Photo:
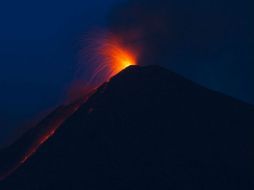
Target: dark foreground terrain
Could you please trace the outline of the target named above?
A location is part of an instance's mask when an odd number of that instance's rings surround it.
[[[167,70],[156,66],[142,67],[133,66],[126,69],[113,78],[110,82],[100,87],[95,94],[65,121],[52,137],[41,146],[34,155],[12,174],[0,183],[0,190],[35,190],[58,189],[111,190],[211,190],[254,190],[254,107],[216,92],[211,91],[181,77]]]

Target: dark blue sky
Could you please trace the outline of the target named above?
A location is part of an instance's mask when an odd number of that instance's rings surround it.
[[[0,62],[1,66],[0,71],[0,143],[9,132],[34,118],[38,113],[43,112],[61,102],[64,97],[65,92],[73,77],[77,62],[78,44],[83,35],[91,29],[104,26],[107,13],[119,0],[98,0],[92,1],[76,0],[72,1],[66,0],[57,1],[47,0],[42,1],[24,0],[15,0],[11,1],[0,1]]]
[[[62,102],[66,96],[66,91],[74,77],[77,68],[79,45],[85,34],[97,28],[103,28],[111,22],[106,19],[108,14],[114,6],[122,0],[77,0],[69,1],[65,0],[57,1],[48,0],[40,1],[24,0],[0,1],[0,89],[0,145],[11,132],[24,124],[33,120],[37,116]],[[154,35],[161,38],[158,42],[148,39],[145,43],[151,45],[152,49],[156,49],[158,63],[170,68],[203,85],[247,102],[254,104],[254,54],[253,21],[252,0],[207,0],[203,1],[177,0],[140,0],[142,6],[134,13],[132,8],[124,15],[116,16],[115,28],[121,27],[127,23],[127,29],[134,27],[138,24],[147,28],[147,36],[153,36],[153,24],[150,20],[152,14],[161,14],[162,2],[175,2],[171,10],[166,8],[165,17],[173,18],[175,23],[172,30],[176,33],[171,53],[166,50],[166,57],[162,52],[170,46],[171,41],[163,38],[164,33]],[[206,34],[202,37],[199,32],[207,28]],[[137,0],[128,0],[135,3]],[[165,47],[163,42],[168,42]],[[164,37],[168,38],[168,32]]]

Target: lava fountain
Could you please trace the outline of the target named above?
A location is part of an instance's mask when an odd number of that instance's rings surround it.
[[[97,87],[103,83],[107,81],[112,77],[127,67],[133,65],[137,65],[138,55],[138,51],[127,43],[120,37],[109,33],[104,33],[103,35],[97,36],[91,40],[88,40],[87,45],[81,52],[81,56],[80,63],[81,67],[85,67],[88,72],[86,71],[85,77],[86,85],[89,86]],[[83,75],[83,73],[80,74]]]
[[[118,37],[110,36],[109,37],[103,40],[101,44],[99,44],[97,51],[102,60],[101,65],[99,65],[94,74],[96,75],[100,75],[100,72],[104,72],[103,71],[107,73],[107,78],[109,78],[116,74],[127,67],[131,65],[136,65],[137,57],[136,53],[133,52],[135,51],[131,51],[127,46],[125,47],[123,42],[119,39],[116,38]]]

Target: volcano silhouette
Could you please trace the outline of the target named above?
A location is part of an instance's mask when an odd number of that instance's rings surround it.
[[[104,84],[76,111],[63,123],[52,137],[48,140],[23,164],[0,184],[0,190],[14,189],[31,190],[62,189],[107,190],[139,190],[143,189],[160,190],[221,190],[245,190],[254,189],[254,110],[252,106],[219,93],[207,89],[172,72],[157,66],[140,67],[136,66],[131,66],[122,71],[108,82]]]

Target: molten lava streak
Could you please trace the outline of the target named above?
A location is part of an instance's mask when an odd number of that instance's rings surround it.
[[[23,143],[23,140],[27,141],[29,141],[29,145],[22,146],[22,153],[20,154],[16,154],[18,155],[14,158],[10,155],[5,155],[9,160],[8,159],[8,164],[5,169],[2,170],[4,171],[0,171],[0,181],[3,180],[10,175],[33,155],[41,145],[45,143],[50,137],[54,135],[57,130],[64,122],[68,118],[78,109],[82,102],[79,101],[74,103],[67,106],[62,106],[57,109],[53,112],[34,128],[32,128],[30,132],[32,136],[28,137],[24,135],[24,140],[21,136],[21,143]],[[8,148],[12,151],[10,152],[17,151],[17,149],[16,148],[12,149],[17,145],[13,144],[14,145]],[[5,163],[0,163],[3,164]]]

